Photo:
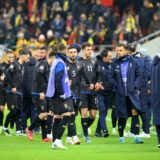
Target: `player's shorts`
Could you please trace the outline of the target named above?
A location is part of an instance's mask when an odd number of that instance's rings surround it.
[[[37,109],[38,113],[43,113],[48,112],[49,108],[48,110],[48,101],[46,100],[40,100],[39,97],[33,97],[32,99],[34,104]]]
[[[51,99],[50,102],[50,107],[53,109],[51,109],[54,113],[56,115],[61,115],[67,112],[70,112],[71,110],[71,103],[69,98],[69,100],[67,99],[68,100],[55,99]]]
[[[7,102],[7,96],[5,91],[1,91],[0,94],[0,106],[5,106],[5,105]]]
[[[80,99],[81,97],[80,104],[80,108],[88,108],[88,110],[98,110],[98,101],[95,95],[87,94],[81,94],[81,95]]]
[[[22,96],[19,96],[15,94],[10,93],[12,94],[8,93],[10,94],[7,94],[7,106],[9,110],[22,110],[23,100]]]

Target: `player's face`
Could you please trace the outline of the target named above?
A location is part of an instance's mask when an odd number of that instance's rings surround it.
[[[8,63],[12,63],[14,60],[14,54],[13,53],[9,53],[6,55],[7,61]]]
[[[103,58],[103,61],[107,63],[111,63],[112,61],[112,52],[109,51],[107,56]]]
[[[29,55],[23,55],[23,62],[26,63],[29,61]]]
[[[40,50],[35,50],[34,55],[34,57],[37,59],[35,60],[40,60],[41,58]]]
[[[118,57],[122,57],[126,55],[127,55],[127,50],[123,47],[125,46],[121,46],[116,48],[116,52],[118,56]]]
[[[93,50],[92,46],[90,47],[86,47],[83,52],[86,57],[89,58],[90,58],[93,52]]]
[[[47,56],[47,54],[45,50],[40,50],[40,59],[45,59]]]
[[[74,47],[73,49],[69,49],[68,51],[68,55],[69,59],[72,59],[70,60],[75,61],[78,54],[76,49]]]

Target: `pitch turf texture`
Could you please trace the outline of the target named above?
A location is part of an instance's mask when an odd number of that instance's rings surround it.
[[[81,133],[82,131],[80,123],[80,116],[77,119],[77,129],[78,135],[81,141],[81,145],[65,145],[69,150],[55,150],[51,149],[51,143],[47,143],[41,142],[41,138],[39,134],[34,136],[34,141],[30,142],[26,137],[20,137],[14,136],[8,137],[4,135],[4,132],[0,137],[0,160],[160,160],[160,149],[157,148],[157,139],[154,130],[151,135],[151,139],[144,139],[145,143],[143,144],[133,144],[133,138],[126,138],[126,144],[119,144],[119,136],[113,136],[111,130],[111,124],[110,119],[111,118],[107,118],[107,122],[109,129],[111,135],[107,138],[97,138],[93,136],[96,128],[96,122],[91,128],[92,132],[90,136],[92,141],[90,144],[86,144],[84,141]],[[66,133],[63,137],[63,142],[65,142]],[[110,111],[108,116],[110,117]],[[126,126],[129,128],[129,125]]]

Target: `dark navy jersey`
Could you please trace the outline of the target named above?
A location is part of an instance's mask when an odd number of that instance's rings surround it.
[[[3,89],[4,91],[6,89],[7,85],[7,80],[6,76],[8,69],[10,65],[11,64],[7,64],[6,62],[4,62],[0,64],[0,69],[5,76],[5,80],[4,78],[3,82],[1,82],[1,86]]]
[[[90,83],[95,84],[97,80],[97,64],[96,60],[92,58],[88,59],[83,59],[82,56],[79,60],[84,66],[85,67],[85,71],[88,77],[89,77]],[[86,82],[86,81],[82,75],[81,77],[81,91],[90,91],[89,88],[89,86]]]
[[[19,91],[22,91],[22,85],[23,69],[24,69],[23,65],[21,65],[16,59],[15,61],[11,63],[6,74],[6,80],[7,78],[8,87],[7,85],[8,90],[12,90],[10,89],[15,88]]]
[[[44,61],[40,61],[36,67],[34,75],[34,77],[32,89],[32,93],[39,93],[43,92],[46,93],[48,82],[50,70],[50,66],[47,61],[48,60],[42,60]]]
[[[87,85],[91,84],[90,83],[89,77],[87,75],[85,71],[85,67],[84,66],[81,62],[77,61],[74,63],[72,63],[68,61],[66,64],[69,78],[70,81],[71,79],[71,86],[72,96],[79,97],[80,93],[80,87],[81,77],[83,77],[86,82]]]
[[[98,82],[101,82],[103,87],[104,87],[104,90],[100,90],[99,93],[104,95],[107,94],[107,95],[111,92],[112,88],[112,81],[111,83],[110,78],[112,75],[113,70],[112,68],[112,64],[110,63],[106,63],[101,60],[100,59],[97,63],[97,68]]]

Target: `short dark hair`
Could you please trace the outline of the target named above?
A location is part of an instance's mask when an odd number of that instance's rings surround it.
[[[92,43],[86,42],[82,44],[81,47],[83,49],[85,49],[87,47],[92,47],[94,45],[90,44]]]
[[[43,46],[39,49],[42,50],[48,51],[50,49],[46,46]]]
[[[55,44],[52,48],[52,51],[56,53],[59,52],[63,51],[67,48],[65,44],[64,46],[64,44],[60,42],[60,43]]]
[[[31,55],[31,52],[29,50],[25,49],[26,50],[19,50],[19,55],[28,55],[26,54]]]
[[[102,51],[100,54],[100,57],[103,58],[103,57],[107,57],[108,55],[109,50],[106,48],[103,50]]]
[[[121,41],[123,42],[119,42],[116,47],[122,47],[122,46],[126,49],[128,49],[128,45],[126,41]]]
[[[73,44],[69,46],[68,49],[68,50],[71,49],[76,49],[78,53],[79,52],[81,51],[81,49],[80,45],[76,44]]]

